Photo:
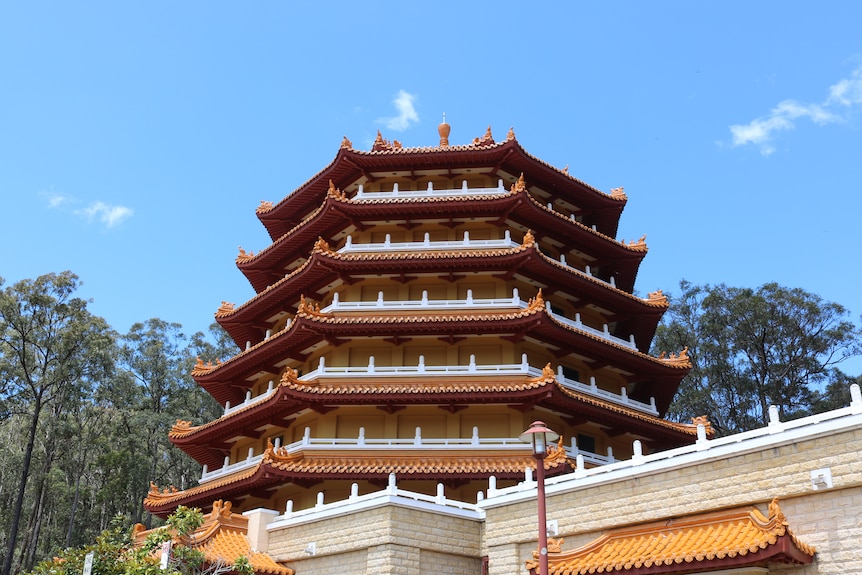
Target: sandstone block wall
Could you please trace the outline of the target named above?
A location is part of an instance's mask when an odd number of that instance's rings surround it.
[[[341,573],[386,575],[423,575],[429,571],[457,575],[479,575],[481,571],[481,522],[392,505],[384,507],[356,512],[352,514],[270,532],[269,553],[275,560],[285,563],[302,575],[331,575]],[[311,542],[316,545],[316,555],[310,556],[304,552]]]
[[[780,572],[826,575],[862,573],[862,482],[862,430],[854,430],[691,465],[556,494],[547,497],[548,519],[558,521],[559,536],[565,538],[564,550],[574,549],[593,540],[612,528],[742,506],[758,506],[764,513],[769,500],[778,497],[791,529],[803,541],[818,548],[817,560],[811,567],[784,569]],[[526,501],[487,510],[483,553],[489,555],[489,575],[525,573],[524,563],[536,548],[536,501]],[[814,490],[810,471],[829,467],[833,480],[833,489]],[[518,547],[517,561],[512,561],[512,544]]]

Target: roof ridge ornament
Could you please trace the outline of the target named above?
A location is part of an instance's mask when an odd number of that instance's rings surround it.
[[[511,127],[510,128],[507,133],[506,140],[507,141],[515,140],[516,139],[514,129],[515,128]]]
[[[623,199],[621,200],[627,199],[627,195],[624,191],[624,187],[620,186],[621,187],[613,188],[609,191],[612,198],[619,199]]]
[[[392,150],[392,144],[388,141],[383,138],[379,129],[376,138],[372,146],[372,151],[388,151]],[[398,143],[398,147],[400,148],[400,143]]]
[[[536,245],[535,237],[532,232],[529,228],[524,235],[523,240],[521,245],[526,248],[532,247]]]
[[[346,135],[345,135],[341,143],[340,148],[352,150],[353,149],[352,144],[352,142],[348,139]]]
[[[515,193],[518,192],[522,192],[526,191],[526,187],[525,180],[523,172],[522,171],[517,181],[511,187],[511,192]]]
[[[478,146],[489,146],[495,144],[492,134],[491,126],[489,125],[484,135],[480,138],[474,138],[473,145]]]
[[[256,209],[256,213],[259,214],[270,211],[274,206],[273,202],[265,200],[261,200],[260,205]]]
[[[244,263],[252,259],[256,256],[253,251],[246,252],[240,245],[239,248],[239,253],[236,259],[236,263]]]

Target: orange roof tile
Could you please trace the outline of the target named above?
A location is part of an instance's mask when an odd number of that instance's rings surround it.
[[[755,508],[730,510],[629,528],[615,529],[579,549],[563,552],[559,550],[562,540],[549,542],[549,573],[561,575],[581,575],[590,573],[655,574],[759,564],[770,562],[805,564],[811,563],[816,549],[798,540],[792,533],[776,499],[769,504],[768,517]],[[526,563],[533,574],[538,567],[538,553],[534,552],[534,558]]]
[[[267,554],[253,550],[247,537],[248,520],[244,515],[231,513],[232,503],[219,500],[213,503],[212,511],[205,516],[203,524],[189,537],[194,543],[194,547],[202,552],[207,563],[216,564],[233,565],[235,560],[241,556],[247,558],[255,573],[274,575],[294,575],[294,570],[277,563]],[[165,527],[145,531],[139,523],[132,532],[135,545],[141,545],[149,533]]]

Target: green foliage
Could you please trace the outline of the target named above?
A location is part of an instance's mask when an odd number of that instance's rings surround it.
[[[19,282],[0,291],[0,544],[8,573],[27,571],[42,559],[95,540],[101,531],[110,530],[111,517],[121,513],[129,523],[161,524],[143,510],[142,501],[151,482],[184,488],[197,482],[201,467],[168,441],[168,432],[177,419],[203,422],[217,417],[222,408],[189,377],[196,355],[214,358],[236,353],[220,327],[211,328],[211,338],[198,333],[187,338],[180,325],[156,319],[136,324],[122,337],[87,310],[88,302],[75,296],[81,283],[73,273],[65,272]]]
[[[81,575],[87,554],[94,553],[92,575],[216,575],[229,572],[241,575],[253,575],[253,570],[247,558],[243,556],[234,559],[235,563],[231,568],[222,564],[206,566],[203,553],[196,548],[192,535],[196,529],[202,525],[204,517],[200,509],[181,506],[168,519],[165,527],[149,533],[141,546],[134,546],[128,528],[122,526],[123,518],[116,518],[111,529],[105,531],[97,537],[95,543],[62,551],[55,557],[37,564],[32,571],[23,575]],[[164,542],[179,539],[173,544],[167,569],[161,570],[160,556],[156,552],[161,549]]]
[[[847,312],[843,307],[797,288],[789,289],[770,282],[756,289],[727,287],[723,284],[697,286],[684,281],[680,283],[681,294],[671,300],[671,306],[656,334],[655,353],[675,351],[687,347],[694,367],[683,381],[669,412],[669,417],[684,421],[693,416],[707,415],[720,436],[766,425],[769,405],[777,405],[782,419],[799,417],[828,406],[826,390],[841,377],[835,365],[860,352],[860,330],[845,318]]]

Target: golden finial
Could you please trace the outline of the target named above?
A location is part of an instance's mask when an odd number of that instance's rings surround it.
[[[345,135],[342,140],[341,145],[340,147],[344,149],[352,149],[352,144],[350,140]]]
[[[522,243],[522,246],[527,247],[531,247],[535,245],[535,238],[531,231],[532,230],[527,230],[524,235]]]
[[[449,147],[449,140],[448,140],[451,129],[449,124],[446,121],[445,113],[443,113],[443,119],[442,123],[438,125],[438,132],[440,139],[439,147]]]
[[[551,363],[548,363],[543,367],[542,372],[542,377],[545,379],[550,379],[555,377],[555,373],[552,367],[551,368]]]

